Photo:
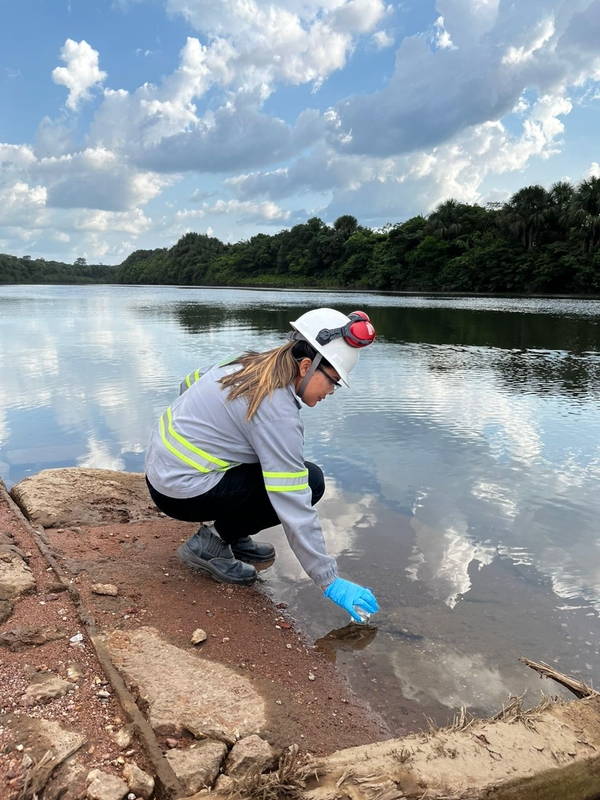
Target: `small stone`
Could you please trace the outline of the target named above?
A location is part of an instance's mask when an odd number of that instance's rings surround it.
[[[315,679],[315,675],[311,672],[309,672],[308,677],[308,678],[310,681],[314,681]]]
[[[41,673],[36,677],[35,681],[28,686],[21,700],[21,705],[30,706],[34,703],[47,703],[56,698],[62,697],[74,689],[73,684],[51,673]]]
[[[230,641],[230,639],[229,637],[225,637],[222,639],[222,643],[226,643]]]
[[[128,788],[124,781],[113,775],[94,769],[88,774],[87,779],[90,783],[87,789],[87,797],[91,800],[122,800],[128,793]]]
[[[193,632],[190,642],[194,645],[196,645],[206,640],[207,636],[206,632],[203,629],[199,628]]]
[[[257,767],[260,772],[271,767],[274,761],[274,752],[269,743],[254,733],[253,735],[246,737],[235,744],[228,755],[226,761],[226,771],[229,776],[234,777],[240,777],[246,774],[250,767]]]
[[[153,778],[133,763],[125,765],[123,769],[123,775],[127,783],[128,787],[135,797],[149,798],[152,794],[155,786],[155,782]]]
[[[278,699],[274,701],[278,705],[282,705],[282,701]]]
[[[105,690],[99,690],[96,694],[97,697],[106,699],[110,697],[111,696],[110,692],[109,692]]]
[[[177,748],[179,743],[177,739],[171,738],[167,738],[166,741],[166,745],[171,749]]]
[[[287,642],[286,647],[287,649],[291,650],[292,648],[292,644],[288,643]]]
[[[67,675],[68,679],[72,681],[76,681],[83,677],[84,674],[83,669],[80,664],[74,663],[67,668]]]
[[[181,750],[172,750],[166,753],[166,757],[184,788],[190,794],[194,794],[207,786],[212,786],[220,771],[222,761],[227,752],[226,743],[209,740],[203,740],[192,746]]]
[[[116,596],[118,595],[118,589],[115,585],[111,584],[93,584],[91,587],[91,591],[95,594],[99,595]]]
[[[79,632],[73,636],[69,639],[69,642],[73,644],[77,644],[82,642],[85,636],[81,633]]]
[[[124,750],[130,746],[133,740],[133,733],[131,729],[127,727],[123,727],[114,734],[113,738],[119,749]]]
[[[230,793],[230,791],[233,787],[233,779],[228,776],[222,773],[217,779],[214,786],[214,791],[221,794],[226,795]]]

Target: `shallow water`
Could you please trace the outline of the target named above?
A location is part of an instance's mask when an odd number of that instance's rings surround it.
[[[518,663],[519,656],[542,660],[589,680],[599,675],[600,547],[600,407],[598,395],[600,360],[600,301],[431,297],[155,287],[0,287],[0,474],[9,486],[42,468],[76,465],[141,471],[151,426],[177,393],[180,379],[191,370],[246,348],[264,349],[281,343],[289,321],[316,304],[368,310],[379,334],[376,343],[360,357],[352,388],[304,412],[307,457],[323,466],[329,489],[319,509],[330,552],[337,555],[342,576],[373,587],[382,608],[368,632],[347,631],[348,615],[325,599],[306,579],[277,528],[262,536],[277,542],[279,555],[274,567],[262,574],[275,600],[284,600],[318,646],[345,671],[354,687],[398,730],[424,724],[424,714],[442,724],[463,704],[476,713],[496,712],[511,694],[523,693],[535,704],[540,690],[559,692]]]

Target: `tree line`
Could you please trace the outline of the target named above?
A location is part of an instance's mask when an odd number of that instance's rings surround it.
[[[287,287],[294,288],[348,288],[399,291],[503,292],[518,293],[600,293],[600,177],[590,177],[576,186],[561,180],[548,189],[538,185],[521,188],[505,203],[488,203],[485,207],[446,200],[431,213],[377,229],[364,228],[352,215],[342,215],[330,226],[317,217],[272,235],[260,234],[230,245],[206,234],[186,233],[173,247],[135,251],[117,267],[85,267],[94,274],[77,273],[82,280],[136,284]],[[0,282],[74,282],[63,278],[71,270],[74,276],[76,268],[44,261],[36,275],[47,274],[48,264],[64,280],[29,280],[40,261],[26,264],[28,279],[7,281],[3,259],[25,260],[0,255]]]
[[[100,265],[88,265],[85,259],[81,258],[77,259],[73,265],[42,259],[33,259],[28,256],[18,257],[0,253],[0,284],[72,284],[95,283],[116,283],[115,267]]]
[[[561,180],[548,190],[538,185],[521,188],[505,204],[472,205],[449,200],[439,205],[429,216],[420,216],[376,230],[361,226],[353,215],[340,216],[330,227],[317,217],[272,235],[261,234],[234,244],[224,244],[215,237],[188,232],[172,248],[134,251],[115,271],[120,283],[338,288],[356,288],[399,291],[587,293],[600,292],[600,178],[592,177],[576,186]]]

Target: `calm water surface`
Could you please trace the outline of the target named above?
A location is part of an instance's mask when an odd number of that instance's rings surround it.
[[[8,486],[43,468],[77,465],[140,471],[152,424],[177,394],[180,379],[192,369],[246,348],[265,349],[282,343],[289,321],[315,305],[330,305],[347,312],[365,307],[377,328],[378,340],[360,359],[351,388],[304,412],[308,458],[322,464],[329,485],[319,510],[330,551],[337,556],[342,575],[374,588],[383,611],[374,618],[378,629],[348,630],[346,614],[321,596],[304,575],[276,528],[266,536],[278,545],[278,562],[263,576],[275,601],[286,600],[310,637],[344,670],[355,689],[398,730],[423,725],[425,714],[443,724],[461,704],[480,714],[497,711],[510,694],[523,694],[534,704],[542,688],[557,693],[518,662],[519,655],[550,662],[560,669],[600,683],[600,406],[598,394],[600,362],[600,302],[592,300],[524,300],[409,297],[305,292],[123,287],[25,287],[0,287],[0,474]]]

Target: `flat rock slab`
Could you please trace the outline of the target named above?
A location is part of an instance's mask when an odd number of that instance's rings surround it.
[[[0,726],[10,729],[16,746],[22,745],[22,752],[27,755],[36,763],[41,761],[49,750],[53,759],[48,760],[48,773],[53,771],[66,759],[73,754],[85,743],[86,739],[84,735],[76,731],[65,729],[57,722],[24,715],[6,714],[0,714]]]
[[[167,642],[155,629],[146,627],[131,631],[114,631],[105,637],[113,662],[125,676],[128,683],[137,687],[140,696],[148,705],[147,717],[157,734],[180,735],[184,730],[192,732],[197,738],[212,738],[227,742],[261,731],[266,724],[265,702],[249,680],[223,664],[211,661],[192,651],[188,652]]]
[[[37,646],[66,637],[66,633],[63,629],[53,626],[16,626],[0,634],[0,647],[8,647],[11,651],[16,652],[31,646]]]
[[[43,471],[18,483],[12,488],[10,495],[30,521],[45,528],[56,528],[77,525],[98,525],[102,524],[135,522],[163,517],[150,498],[143,474],[84,468],[63,468]]]

